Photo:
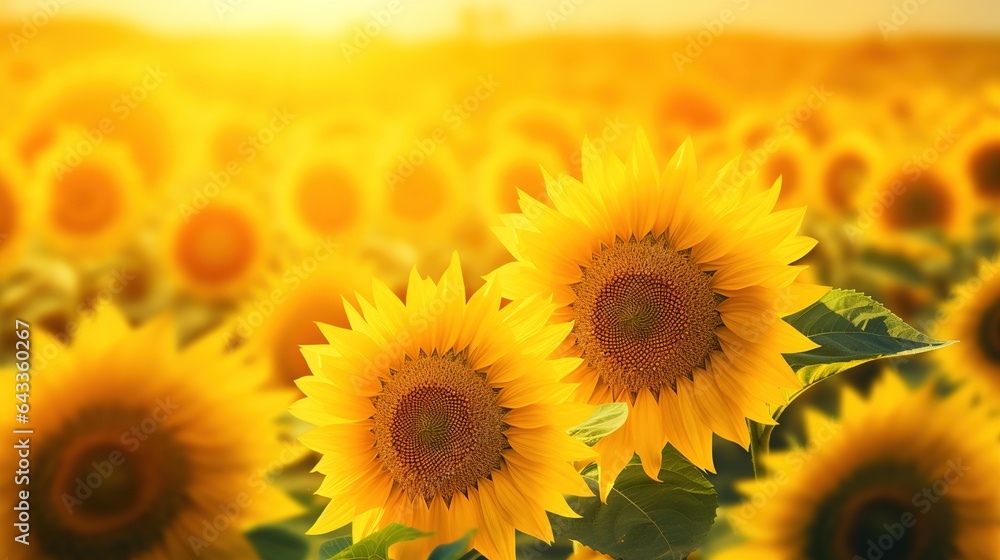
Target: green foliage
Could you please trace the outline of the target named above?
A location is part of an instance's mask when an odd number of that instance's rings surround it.
[[[309,546],[302,536],[277,527],[262,527],[247,533],[247,538],[262,560],[304,560],[308,554]]]
[[[470,545],[475,529],[457,541],[437,546],[431,553],[427,560],[460,560],[465,557],[465,554]]]
[[[555,534],[582,542],[592,548],[617,559],[640,560],[682,559],[698,548],[714,522],[718,503],[715,491],[702,472],[682,457],[673,447],[668,445],[663,451],[662,464],[658,477],[662,482],[653,481],[644,472],[638,457],[633,458],[617,479],[605,505],[597,498],[569,498],[569,504],[583,517],[577,520],[550,515]],[[598,487],[598,468],[592,464],[582,472],[596,495]]]
[[[908,356],[946,347],[954,342],[939,341],[917,331],[879,303],[864,294],[850,290],[831,290],[819,301],[785,320],[821,347],[807,352],[785,355],[786,359],[803,384],[802,388],[787,395],[789,403],[815,384],[836,374],[873,360]],[[756,471],[760,474],[760,457],[766,453],[773,426],[766,426],[750,421],[751,447]],[[776,420],[784,410],[784,405],[772,411]]]
[[[393,523],[388,525],[383,529],[351,545],[351,538],[341,537],[324,543],[320,551],[320,560],[394,560],[389,557],[388,548],[392,545],[402,542],[410,541],[432,535],[397,523]]]

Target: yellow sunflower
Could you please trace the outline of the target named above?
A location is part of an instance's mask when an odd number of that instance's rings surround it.
[[[63,149],[53,149],[40,160],[35,173],[36,184],[33,194],[37,222],[45,242],[58,252],[76,258],[106,258],[112,256],[130,242],[146,216],[144,212],[146,197],[140,173],[128,149],[119,143],[108,141],[96,147],[88,156],[76,159],[68,157]]]
[[[974,132],[961,138],[955,152],[952,165],[957,178],[977,199],[994,206],[1000,203],[1000,119],[983,119]]]
[[[412,272],[404,304],[381,282],[373,282],[374,304],[360,298],[361,314],[351,306],[346,307],[352,330],[319,324],[329,344],[302,348],[315,375],[298,380],[307,397],[292,407],[293,414],[320,427],[300,438],[305,445],[324,455],[316,469],[327,477],[317,493],[332,500],[310,532],[323,534],[352,522],[356,540],[394,521],[435,535],[396,547],[392,554],[395,558],[424,558],[435,545],[456,540],[476,528],[471,546],[491,560],[514,560],[515,529],[551,543],[554,537],[545,511],[576,517],[563,495],[592,495],[571,462],[593,457],[593,451],[564,432],[587,417],[593,407],[569,402],[574,387],[560,380],[580,363],[576,358],[549,359],[569,331],[570,324],[549,324],[554,305],[538,297],[500,309],[500,286],[492,280],[467,299],[457,254],[439,284]]]
[[[946,340],[958,340],[961,342],[933,354],[944,369],[957,379],[971,380],[990,391],[995,399],[1000,399],[1000,260],[982,264],[979,275],[956,289],[938,314],[942,319],[937,336],[944,336]]]
[[[750,151],[747,158],[757,157],[756,161],[760,166],[760,178],[764,184],[772,184],[781,178],[782,192],[776,207],[780,209],[799,207],[809,201],[812,194],[810,181],[814,175],[815,158],[807,142],[798,135],[787,138],[780,138],[774,141],[773,148],[768,147],[767,142],[755,152]]]
[[[500,142],[479,164],[476,173],[480,203],[485,213],[487,223],[494,223],[498,214],[518,211],[518,189],[541,197],[545,191],[545,185],[540,169],[545,168],[557,173],[564,171],[564,163],[558,151],[544,144],[538,144],[507,137],[506,141]]]
[[[275,421],[291,400],[291,393],[263,390],[264,371],[248,365],[239,354],[222,355],[222,339],[211,336],[179,353],[174,346],[175,334],[170,320],[158,320],[132,332],[121,317],[105,309],[75,332],[72,347],[64,347],[35,327],[30,334],[32,358],[29,424],[7,425],[4,447],[10,449],[21,437],[30,441],[30,487],[5,476],[2,489],[11,500],[22,490],[30,490],[30,547],[12,543],[18,532],[10,522],[1,528],[5,551],[17,560],[132,559],[258,558],[242,532],[256,525],[281,519],[300,512],[295,504],[268,484],[265,471],[283,451]],[[5,470],[15,472],[16,453],[5,454]],[[34,434],[12,434],[11,429],[32,428]],[[13,414],[4,416],[5,423],[14,421]],[[10,395],[3,398],[13,408]]]
[[[877,382],[867,402],[846,387],[842,394],[840,423],[814,412],[807,416],[808,446],[767,456],[768,478],[743,484],[740,490],[750,498],[732,513],[734,524],[749,541],[716,557],[720,560],[853,560],[860,558],[891,560],[983,560],[995,558],[1000,540],[1000,483],[995,475],[1000,469],[1000,454],[996,448],[1000,430],[996,418],[964,391],[946,398],[936,397],[932,385],[913,392],[892,373]]]
[[[506,137],[512,134],[533,142],[546,145],[557,152],[562,159],[562,168],[576,174],[579,169],[578,154],[579,144],[578,139],[583,135],[584,125],[578,113],[567,106],[530,97],[521,97],[504,106],[491,118],[490,129],[490,137]]]
[[[871,189],[872,183],[882,176],[883,150],[870,135],[862,131],[839,132],[824,148],[815,167],[815,177],[810,181],[819,192],[822,208],[834,216],[843,216],[856,212],[860,196]]]
[[[22,193],[24,180],[19,168],[12,160],[4,155],[0,155],[0,277],[16,265],[24,251],[28,234],[28,213]]]
[[[580,383],[578,397],[591,403],[626,402],[631,410],[625,425],[599,443],[602,496],[636,451],[648,475],[657,477],[663,447],[668,441],[701,468],[713,469],[711,446],[713,432],[747,447],[749,440],[745,418],[773,424],[767,404],[783,402],[781,389],[800,386],[781,354],[811,350],[815,345],[780,318],[813,303],[828,289],[795,281],[803,267],[789,266],[815,246],[814,240],[796,235],[805,208],[771,212],[780,194],[780,183],[760,193],[751,180],[739,182],[735,161],[716,176],[698,181],[691,143],[685,143],[661,173],[643,133],[639,133],[632,155],[625,163],[613,155],[585,163],[583,181],[546,179],[552,207],[521,193],[522,214],[502,216],[507,225],[496,232],[517,260],[496,270],[506,297],[517,301],[538,293],[553,297],[558,320],[574,320],[570,351],[586,363],[567,379]]]
[[[276,190],[277,204],[282,221],[296,247],[312,248],[320,238],[333,238],[343,250],[362,247],[368,241],[378,211],[382,209],[381,190],[362,149],[350,143],[326,143],[320,148],[305,150],[287,166],[284,174],[279,180],[280,187]]]
[[[271,238],[265,230],[266,219],[259,208],[244,197],[221,197],[190,213],[177,213],[165,230],[164,239],[165,263],[183,290],[202,299],[218,301],[238,298],[249,293],[257,283],[263,281],[270,254]]]
[[[732,106],[719,99],[724,91],[715,84],[704,79],[696,86],[688,84],[684,85],[674,84],[666,88],[658,102],[656,114],[659,123],[665,127],[679,127],[690,131],[719,130],[727,118],[726,107]]]
[[[405,144],[392,151],[392,155],[383,162],[379,176],[385,192],[384,216],[380,226],[389,232],[391,236],[409,243],[420,243],[448,238],[467,210],[468,192],[462,169],[455,155],[443,146],[437,146],[429,135],[416,143]]]
[[[171,91],[172,73],[141,57],[98,55],[72,63],[46,75],[46,80],[34,89],[11,124],[18,154],[27,165],[33,165],[41,154],[51,149],[81,153],[88,148],[113,140],[127,146],[141,173],[143,185],[154,188],[167,184],[177,161],[175,152],[182,143],[176,142],[177,132],[170,116],[175,99]],[[81,138],[71,144],[62,144],[57,141],[61,129],[69,128]]]
[[[284,273],[271,279],[267,287],[245,304],[235,322],[235,334],[256,350],[261,352],[270,366],[274,379],[283,385],[294,386],[294,380],[310,375],[310,370],[299,349],[300,345],[325,343],[326,339],[315,326],[317,322],[343,328],[350,328],[344,305],[345,300],[356,301],[356,293],[367,298],[370,294],[370,268],[360,261],[344,259],[331,254],[325,257],[330,261],[321,263],[305,260],[286,267]]]
[[[951,181],[945,171],[937,166],[925,169],[911,160],[875,180],[861,198],[859,223],[875,225],[868,238],[877,243],[894,243],[900,235],[927,234],[942,234],[961,238],[971,227],[970,212],[972,197],[961,182]]]

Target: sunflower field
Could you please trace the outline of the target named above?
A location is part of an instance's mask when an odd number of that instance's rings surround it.
[[[374,2],[336,27],[238,26],[243,0],[205,1],[210,26],[157,25],[170,7],[137,19],[53,0],[0,9],[0,372],[0,472],[0,557],[22,560],[345,560],[706,560],[1000,560],[1000,19],[987,2],[959,2],[987,32],[934,31],[932,2],[885,3],[861,34],[799,34],[735,25],[759,6],[740,0],[679,32],[572,27],[592,5],[568,0],[533,7],[542,31],[518,32],[517,4]],[[415,13],[455,20],[451,33],[394,34]],[[647,19],[672,21],[669,3]]]

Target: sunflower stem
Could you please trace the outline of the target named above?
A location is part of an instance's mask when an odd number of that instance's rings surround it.
[[[750,425],[751,439],[750,451],[754,472],[755,478],[759,480],[766,476],[766,467],[763,461],[769,453],[770,438],[774,428],[774,425],[762,425],[752,421],[748,421]]]

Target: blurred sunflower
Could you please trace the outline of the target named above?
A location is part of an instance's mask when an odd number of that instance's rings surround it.
[[[806,179],[819,191],[820,208],[836,217],[846,216],[856,211],[860,196],[872,188],[872,183],[883,174],[881,167],[884,156],[881,148],[868,133],[861,131],[846,131],[837,133],[823,149],[815,166],[815,178]]]
[[[114,266],[101,270],[98,274],[87,279],[90,285],[97,287],[98,291],[110,286],[117,292],[113,294],[115,303],[133,325],[141,324],[162,313],[172,303],[171,296],[172,284],[159,256],[155,233],[150,232],[137,238],[134,243],[114,259]]]
[[[957,380],[970,380],[990,391],[994,399],[1000,398],[1000,267],[1000,262],[982,263],[978,276],[957,288],[938,314],[943,319],[939,327],[937,336],[943,336],[945,340],[957,340],[961,342],[933,354],[944,370]]]
[[[1000,201],[1000,119],[984,119],[974,131],[960,139],[956,151],[953,165],[956,176],[968,192],[973,193],[976,199],[987,203],[994,208],[984,211],[995,211],[995,207]]]
[[[360,299],[363,316],[350,306],[346,310],[353,330],[319,325],[329,344],[303,347],[314,375],[298,381],[307,398],[293,405],[293,414],[320,427],[300,438],[306,446],[324,455],[316,469],[327,477],[317,493],[332,499],[310,533],[325,533],[352,522],[356,540],[394,521],[435,534],[431,537],[394,547],[394,558],[425,558],[435,545],[456,540],[475,527],[472,547],[493,560],[514,560],[515,529],[551,543],[553,534],[546,512],[576,517],[562,496],[592,494],[570,462],[593,457],[593,451],[564,432],[587,417],[593,407],[568,402],[574,387],[559,381],[580,362],[577,358],[549,359],[569,331],[570,324],[548,324],[555,306],[537,297],[500,309],[500,286],[490,281],[467,300],[457,254],[439,284],[412,272],[404,304],[381,282],[373,282],[374,305]]]
[[[315,247],[319,239],[332,239],[344,250],[363,247],[369,239],[378,209],[382,207],[381,190],[361,150],[350,144],[333,144],[329,142],[307,151],[287,165],[275,191],[282,224],[288,231],[296,248],[307,250]]]
[[[8,157],[0,154],[0,275],[4,274],[17,264],[24,252],[28,235],[28,227],[27,210],[22,192],[24,180],[17,165]]]
[[[392,237],[415,244],[447,238],[465,215],[469,193],[460,164],[454,155],[443,146],[438,146],[428,153],[411,145],[411,151],[394,151],[394,155],[383,163],[381,177],[386,191],[384,209],[385,218],[380,224]]]
[[[895,245],[899,235],[922,234],[931,234],[960,237],[967,232],[971,224],[969,219],[972,197],[963,184],[949,180],[941,171],[934,169],[923,170],[915,165],[906,164],[874,181],[869,189],[862,195],[860,208],[863,218],[871,219],[875,226],[874,235],[868,236],[876,243],[889,243]]]
[[[34,90],[11,125],[18,154],[27,166],[32,166],[40,155],[52,149],[81,153],[108,140],[114,140],[127,146],[141,173],[143,187],[153,188],[168,184],[180,142],[174,142],[177,137],[170,116],[174,100],[164,83],[171,77],[157,66],[151,66],[146,59],[103,55],[81,61],[47,74],[47,79]],[[61,130],[71,129],[81,135],[81,141],[69,145],[57,141]]]
[[[945,398],[937,397],[931,385],[913,393],[892,373],[877,382],[867,402],[850,389],[843,389],[840,424],[815,412],[808,416],[809,447],[771,455],[764,460],[771,476],[758,482],[750,481],[741,488],[747,496],[768,495],[766,507],[755,506],[740,530],[749,541],[716,557],[720,560],[851,560],[861,557],[888,560],[994,559],[1000,539],[1000,483],[995,475],[1000,469],[997,441],[1000,431],[996,418],[964,392]]]
[[[262,281],[269,259],[271,238],[264,229],[268,221],[257,207],[243,197],[230,196],[213,200],[201,209],[189,214],[177,212],[166,229],[164,239],[164,262],[182,288],[197,297],[209,300],[227,300],[248,294],[258,282]]]
[[[273,278],[257,297],[246,303],[235,324],[236,334],[247,341],[257,351],[262,352],[269,363],[275,380],[287,386],[294,386],[294,380],[310,375],[310,370],[300,351],[302,345],[321,344],[327,341],[316,327],[317,322],[343,328],[350,328],[345,309],[345,301],[356,301],[356,293],[366,298],[370,293],[372,272],[363,262],[330,256],[331,262],[312,268],[305,263],[288,267],[280,277]]]
[[[108,141],[94,149],[90,155],[78,160],[69,160],[60,148],[46,153],[37,166],[33,205],[37,214],[35,220],[44,240],[59,253],[73,258],[100,259],[109,257],[129,243],[145,217],[145,200],[141,177],[129,150],[120,144]]]
[[[736,151],[745,150],[755,150],[764,146],[777,133],[776,123],[780,122],[780,116],[771,114],[758,108],[746,108],[734,116],[725,128]]]
[[[542,197],[545,191],[545,183],[540,169],[544,168],[556,172],[564,172],[564,163],[559,153],[547,145],[521,141],[509,137],[487,155],[479,164],[476,174],[480,190],[481,204],[485,211],[488,223],[494,223],[498,214],[518,212],[518,189]]]
[[[662,173],[641,131],[627,163],[612,155],[585,161],[583,181],[546,179],[551,207],[521,193],[521,214],[502,216],[507,225],[496,233],[517,260],[496,270],[506,297],[517,301],[539,293],[555,298],[558,320],[574,320],[571,352],[584,358],[584,365],[566,379],[579,383],[578,397],[591,403],[626,402],[631,410],[625,425],[599,443],[602,498],[636,451],[648,476],[657,477],[663,448],[668,441],[701,468],[714,469],[711,449],[713,432],[747,447],[749,440],[745,418],[773,425],[767,404],[784,402],[781,389],[800,386],[781,354],[809,350],[816,345],[779,318],[815,302],[827,289],[795,281],[803,268],[788,265],[809,252],[816,242],[796,234],[806,209],[771,212],[780,194],[779,184],[763,192],[750,186],[754,181],[738,180],[734,161],[715,177],[698,181],[691,143],[685,142]]]
[[[813,151],[805,140],[798,136],[792,136],[787,138],[776,139],[772,149],[766,142],[760,149],[748,153],[745,161],[753,161],[760,166],[760,179],[765,184],[772,184],[781,177],[781,194],[776,208],[784,209],[802,206],[812,199],[814,185],[811,183],[816,163]]]
[[[291,400],[290,392],[264,391],[265,372],[248,365],[239,354],[222,355],[221,339],[212,336],[180,353],[175,349],[173,328],[170,320],[157,320],[134,332],[115,313],[104,310],[77,332],[72,348],[65,348],[38,329],[32,330],[33,348],[37,348],[31,394],[32,450],[31,496],[39,507],[32,511],[32,547],[6,546],[13,559],[52,560],[123,558],[133,559],[258,558],[242,531],[259,524],[286,518],[299,512],[299,507],[265,482],[260,473],[282,452],[275,420]],[[207,533],[205,526],[216,524],[221,511],[229,528]],[[11,542],[13,526],[4,524],[3,539]],[[2,489],[12,496],[16,493],[10,478]]]
[[[523,96],[515,99],[504,106],[493,116],[489,134],[493,138],[508,136],[512,133],[534,142],[547,145],[558,153],[562,160],[560,168],[575,174],[579,169],[579,138],[584,135],[584,126],[577,111],[565,105]]]
[[[692,84],[685,80],[684,85],[674,84],[667,87],[658,102],[658,108],[655,112],[661,126],[665,127],[680,128],[687,131],[716,130],[722,127],[727,118],[726,107],[731,106],[721,99],[725,92],[716,84],[707,80],[702,80],[696,84]]]

